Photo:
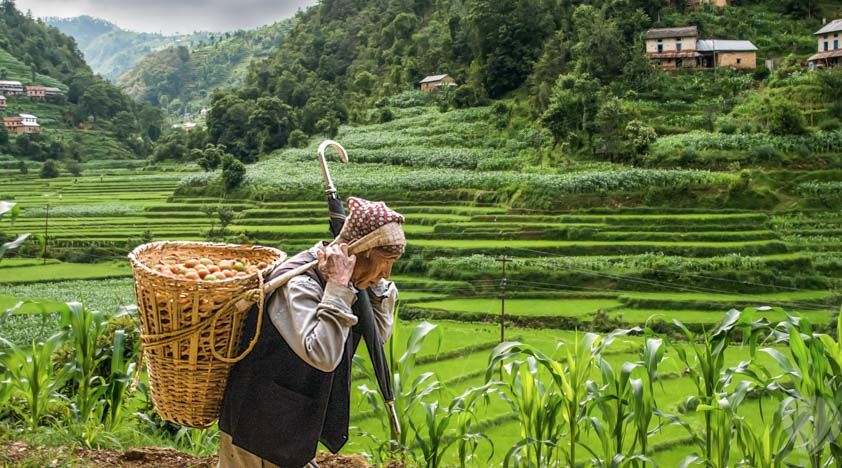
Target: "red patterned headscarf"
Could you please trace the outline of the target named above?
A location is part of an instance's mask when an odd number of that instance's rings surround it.
[[[347,201],[349,212],[339,237],[342,241],[350,244],[383,226],[389,223],[401,224],[406,220],[402,215],[388,208],[384,202],[374,202],[350,196]],[[382,245],[377,247],[395,254],[403,254],[405,247],[405,240],[397,244],[392,243]]]

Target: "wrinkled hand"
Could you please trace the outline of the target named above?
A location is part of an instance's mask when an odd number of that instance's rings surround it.
[[[348,286],[351,280],[355,265],[356,259],[356,255],[349,255],[349,246],[344,243],[339,245],[331,245],[317,252],[318,264],[319,270],[328,282],[332,282],[344,287]]]

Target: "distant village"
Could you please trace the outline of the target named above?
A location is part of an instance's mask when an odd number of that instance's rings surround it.
[[[758,49],[751,41],[738,39],[701,38],[697,26],[650,29],[644,35],[646,55],[663,71],[694,70],[709,70],[717,68],[745,69],[752,70],[757,68],[757,55]],[[814,34],[818,42],[818,52],[807,60],[806,66],[812,69],[833,68],[842,65],[842,48],[840,48],[840,33],[842,33],[842,19],[836,19],[826,24]],[[449,74],[440,74],[426,77],[418,83],[421,91],[430,92],[459,86]],[[690,5],[696,7],[707,4],[718,7],[728,6],[727,0],[696,0]],[[774,69],[774,63],[768,59],[764,65],[770,69]]]
[[[6,80],[0,80],[0,109],[5,109],[8,107],[7,96],[11,97],[26,96],[32,101],[44,101],[48,96],[62,95],[63,91],[60,88],[37,85],[23,85],[20,81]],[[3,125],[9,133],[13,134],[32,133],[41,133],[42,128],[37,122],[37,117],[30,114],[22,113],[15,116],[3,116]]]

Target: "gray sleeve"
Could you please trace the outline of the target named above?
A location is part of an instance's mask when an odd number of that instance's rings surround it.
[[[368,290],[379,335],[384,344],[388,340],[391,335],[393,328],[394,314],[398,296],[398,291],[394,283],[381,279]]]
[[[324,372],[331,372],[338,366],[344,351],[344,344],[351,327],[357,323],[357,317],[350,311],[356,294],[351,289],[330,283],[322,290],[321,286],[311,278],[303,275],[294,278],[275,293],[269,302],[269,316],[273,324],[286,342],[298,356],[310,365]]]

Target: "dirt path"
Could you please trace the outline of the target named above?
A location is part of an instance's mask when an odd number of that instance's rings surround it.
[[[217,456],[199,457],[167,448],[137,448],[122,450],[71,449],[64,447],[46,447],[34,446],[18,441],[0,441],[0,466],[45,467],[145,467],[214,468],[217,464]],[[321,468],[365,468],[369,466],[364,459],[358,456],[319,454],[317,460]]]

